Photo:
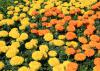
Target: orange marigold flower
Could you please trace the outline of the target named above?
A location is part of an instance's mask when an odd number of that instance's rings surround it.
[[[47,20],[47,17],[43,16],[45,17],[41,17],[43,18],[40,20],[45,21]]]
[[[74,53],[76,52],[74,48],[70,47],[71,48],[66,48],[65,52],[70,55],[76,54]]]
[[[82,16],[78,16],[78,20],[82,20],[84,18]]]
[[[100,50],[100,42],[96,44],[96,48]]]
[[[77,61],[84,61],[86,59],[86,55],[82,53],[77,53],[76,55],[75,53],[74,59]]]
[[[100,71],[100,65],[98,65],[94,67],[93,70],[94,71]]]
[[[89,50],[85,50],[84,53],[87,57],[90,57],[94,55],[95,53],[96,52],[92,49],[87,49]]]
[[[97,35],[91,35],[90,38],[91,41],[96,41],[97,43],[100,39],[100,37]]]
[[[100,65],[100,57],[99,59],[98,57],[94,59],[94,64],[96,65]]]
[[[83,22],[79,20],[78,20],[76,25],[78,26],[76,27],[81,27],[83,24]]]
[[[90,47],[96,47],[97,43],[98,42],[92,41],[90,41],[89,44]]]
[[[37,34],[38,32],[38,30],[34,29],[33,30],[32,28],[31,33]]]
[[[58,20],[57,22],[57,19],[52,19],[51,18],[50,23],[53,25],[57,24]]]
[[[70,20],[69,22],[69,26],[70,25],[76,26],[77,25],[77,21],[75,20]]]
[[[57,24],[56,26],[55,24],[55,29],[58,31],[63,31],[64,30],[64,26]]]
[[[97,18],[97,15],[95,14],[90,17],[90,18],[94,20],[98,19]]]
[[[78,64],[74,62],[70,62],[67,66],[66,69],[67,67],[66,71],[77,71],[78,67]]]
[[[50,11],[48,11],[44,13],[44,15],[50,17],[48,16],[52,16],[52,12]]]
[[[71,20],[71,16],[66,16],[65,15],[64,20],[67,21]]]
[[[81,46],[82,50],[86,50],[91,48],[90,47],[89,44],[84,44]]]
[[[88,35],[89,36],[93,34],[94,30],[92,29],[87,29],[84,31],[84,35]]]
[[[30,23],[30,28],[34,28],[38,26],[37,25],[36,23],[32,23],[31,25]]]
[[[52,27],[52,24],[51,23],[47,23],[46,26],[47,27]]]
[[[78,37],[76,35],[74,32],[67,32],[66,35],[66,39],[68,40],[72,40]]]
[[[84,37],[80,37],[78,38],[79,42],[83,43],[87,43],[88,42],[86,38]]]
[[[70,10],[70,14],[72,15],[76,13],[74,10]]]
[[[75,27],[73,25],[69,25],[68,27],[67,25],[67,31],[72,32],[76,31],[75,30]]]
[[[59,18],[64,18],[65,15],[61,13],[61,14],[58,15]]]
[[[46,26],[48,23],[47,22],[43,22],[42,25],[42,26]]]
[[[37,15],[40,14],[36,11],[33,11],[32,14],[33,15]]]

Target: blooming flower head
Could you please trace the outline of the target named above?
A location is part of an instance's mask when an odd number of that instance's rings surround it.
[[[24,58],[20,56],[15,56],[11,58],[10,63],[12,66],[19,65],[20,65],[24,62]]]
[[[48,33],[44,35],[44,39],[45,41],[49,41],[53,40],[53,34],[52,33]]]
[[[51,66],[55,66],[60,64],[59,59],[58,59],[54,57],[55,58],[51,58],[48,60],[48,64]]]
[[[32,54],[32,58],[35,60],[41,60],[43,56],[43,53],[40,51],[34,51]]]

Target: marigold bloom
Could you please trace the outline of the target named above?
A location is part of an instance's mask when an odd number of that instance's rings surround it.
[[[94,55],[95,53],[96,52],[92,49],[87,49],[89,50],[85,50],[84,53],[87,57],[90,57]]]
[[[94,59],[94,64],[96,65],[100,65],[100,57],[99,59],[98,57]]]
[[[93,41],[90,41],[89,44],[90,47],[96,47],[97,42]]]
[[[29,71],[29,68],[25,66],[23,66],[19,68],[18,71]]]
[[[5,65],[1,60],[0,62],[0,69],[1,71],[4,67]]]
[[[82,53],[77,53],[76,55],[75,53],[74,59],[77,61],[84,61],[86,59],[86,55]]]
[[[78,20],[76,25],[77,27],[81,27],[83,24],[83,22],[79,20]]]
[[[97,35],[91,35],[90,38],[91,41],[96,41],[97,43],[100,39],[100,37]]]
[[[39,51],[34,51],[32,54],[32,58],[37,61],[42,59],[43,55],[43,52]]]
[[[45,41],[49,41],[53,40],[53,34],[51,33],[46,33],[43,38],[44,38]]]
[[[50,58],[48,61],[49,65],[51,66],[55,66],[60,64],[60,63],[59,59],[54,57],[55,58]]]
[[[65,53],[69,55],[72,55],[76,53],[74,52],[76,52],[74,48],[70,47],[71,48],[66,48]]]
[[[76,31],[75,30],[75,27],[73,25],[69,25],[68,27],[67,25],[67,31],[72,32]]]
[[[83,43],[87,43],[88,42],[86,38],[84,37],[80,37],[78,38],[79,42]]]
[[[45,17],[41,17],[43,18],[40,20],[45,21],[47,20],[47,17],[43,16]]]
[[[67,32],[66,35],[66,39],[68,40],[72,40],[78,37],[76,35],[74,32]]]
[[[100,49],[100,43],[97,43],[96,46],[97,49]]]
[[[64,20],[67,21],[71,20],[71,16],[66,16],[65,15]]]
[[[100,71],[100,65],[98,65],[94,67],[93,70],[94,71]]]
[[[20,56],[15,56],[11,58],[10,63],[12,66],[20,65],[24,62],[24,58]]]
[[[55,24],[55,29],[58,31],[63,31],[64,30],[64,26],[57,24],[56,26]]]
[[[77,71],[78,67],[78,64],[74,62],[69,62],[71,63],[68,63],[66,71]]]
[[[89,44],[84,44],[81,46],[82,50],[86,50],[91,48],[90,47]]]
[[[38,26],[37,25],[36,23],[32,23],[31,25],[30,23],[30,28],[34,28]]]

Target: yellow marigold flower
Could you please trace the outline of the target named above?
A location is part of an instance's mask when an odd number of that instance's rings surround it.
[[[19,14],[18,13],[14,13],[14,16],[18,16]]]
[[[32,49],[33,48],[33,44],[30,42],[28,42],[25,44],[25,48],[28,49]]]
[[[48,52],[48,46],[46,45],[40,45],[39,48],[40,51],[44,52]]]
[[[40,9],[39,12],[40,14],[45,12],[45,9]]]
[[[21,25],[28,26],[30,24],[29,19],[30,18],[25,18],[21,20]]]
[[[21,30],[25,30],[26,26],[24,25],[20,25],[22,26],[19,26],[20,31]]]
[[[7,13],[8,15],[12,15],[13,13],[13,11],[8,11]]]
[[[18,71],[29,71],[29,68],[25,66],[23,66],[19,68]]]
[[[18,42],[12,42],[11,46],[14,47],[18,48],[19,46],[20,48],[20,43]]]
[[[19,17],[18,16],[14,16],[11,18],[15,21],[19,20]]]
[[[25,6],[21,4],[20,6],[19,4],[19,8],[23,8]]]
[[[28,39],[28,34],[26,33],[22,33],[18,39],[16,40],[20,41],[24,41],[24,40]]]
[[[33,46],[37,47],[38,41],[37,39],[33,39],[30,41],[33,45]]]
[[[8,48],[7,46],[4,46],[0,47],[0,52],[7,53],[5,52],[9,49]]]
[[[46,33],[44,36],[44,40],[46,41],[50,41],[53,40],[53,34],[51,33]]]
[[[3,30],[1,31],[0,32],[0,37],[4,37],[8,36],[8,32],[4,30]]]
[[[59,34],[58,39],[65,39],[65,35],[60,35]]]
[[[1,47],[6,45],[5,41],[0,40],[0,47]]]
[[[24,58],[20,56],[15,56],[10,59],[10,64],[13,66],[20,65],[24,62]]]
[[[19,1],[14,1],[15,4],[19,3],[17,2]]]
[[[48,55],[52,57],[53,57],[57,56],[57,52],[53,50],[52,50],[48,52]]]
[[[70,43],[73,47],[77,47],[78,45],[78,43],[74,41],[70,41],[72,42]]]
[[[29,67],[37,71],[41,66],[41,63],[36,61],[32,61],[29,63]]]
[[[15,7],[15,12],[18,12],[16,13],[20,12],[20,8],[19,7]]]
[[[19,38],[20,35],[17,28],[12,28],[10,32],[9,31],[9,36],[13,38]]]
[[[53,71],[60,71],[58,70],[62,71],[65,71],[64,68],[63,64],[60,64],[58,65],[54,67],[53,66]]]
[[[48,62],[50,66],[55,66],[60,64],[60,63],[59,59],[58,59],[54,57],[55,58],[49,58]]]
[[[13,10],[14,8],[14,6],[9,6],[8,5],[7,10]]]
[[[29,7],[23,7],[23,12],[27,12],[29,9]]]
[[[34,51],[32,54],[32,58],[35,60],[41,60],[43,56],[43,53],[40,51]]]
[[[7,58],[11,58],[15,56],[16,56],[16,54],[20,51],[18,49],[13,47],[9,46],[9,48],[7,52],[6,51],[6,56]]]
[[[25,18],[26,16],[26,14],[25,13],[21,13],[19,17],[21,18]]]
[[[0,14],[0,20],[4,19],[3,18],[3,14]]]
[[[1,60],[0,62],[0,69],[1,71],[4,67],[5,65]]]
[[[68,46],[71,46],[71,43],[70,42],[66,42],[67,47]]]
[[[55,39],[54,41],[53,39],[53,44],[56,46],[60,46],[64,45],[64,41]]]
[[[10,19],[8,19],[6,21],[8,26],[9,25],[13,25],[14,24],[14,20]]]

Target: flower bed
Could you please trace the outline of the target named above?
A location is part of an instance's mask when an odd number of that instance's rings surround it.
[[[0,13],[0,71],[100,71],[100,10],[100,2],[96,0],[45,0],[20,0],[15,1],[11,0],[11,4],[7,4],[6,0],[5,3],[1,2]],[[6,5],[7,5],[7,9],[6,6]]]

